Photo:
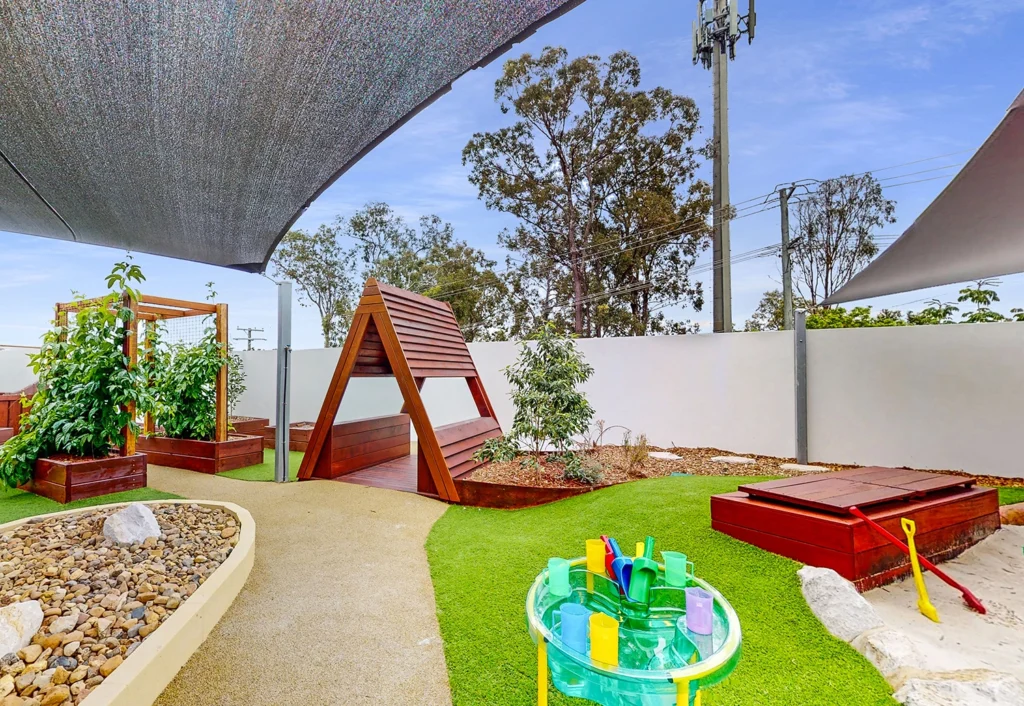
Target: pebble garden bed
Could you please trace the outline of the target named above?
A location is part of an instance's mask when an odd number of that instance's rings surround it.
[[[228,557],[239,538],[238,520],[227,510],[191,504],[150,504],[162,534],[141,544],[120,546],[103,536],[104,519],[121,508],[108,508],[29,521],[0,535],[0,607],[24,601],[39,601],[45,619],[29,645],[15,654],[0,655],[0,705],[5,706],[55,706],[80,703],[119,667]]]

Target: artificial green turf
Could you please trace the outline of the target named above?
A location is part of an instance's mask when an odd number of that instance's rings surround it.
[[[999,489],[999,501],[1000,505],[1005,505],[1024,502],[1024,487],[1003,487]]]
[[[221,473],[217,475],[240,480],[253,481],[274,481],[274,471],[275,451],[271,449],[263,449],[264,461],[260,464]],[[297,480],[297,474],[304,454],[301,452],[289,451],[289,470],[290,480]]]
[[[697,574],[719,589],[738,611],[743,631],[742,659],[736,671],[723,683],[706,691],[704,705],[755,706],[779,704],[862,706],[893,703],[890,688],[876,669],[849,646],[829,635],[802,598],[796,572],[800,564],[710,530],[709,496],[734,490],[739,483],[762,479],[715,477],[671,477],[624,484],[546,506],[513,512],[452,506],[435,525],[426,543],[454,706],[478,706],[482,704],[533,706],[536,702],[536,649],[526,629],[524,603],[528,588],[551,556],[576,557],[584,555],[585,539],[608,533],[628,548],[649,533],[657,538],[657,548],[684,551],[696,564]],[[558,694],[551,688],[551,704],[586,703]]]
[[[0,524],[32,516],[105,504],[113,503],[167,499],[176,499],[180,496],[149,488],[138,489],[85,499],[63,505],[47,498],[31,493],[18,490],[0,490]]]

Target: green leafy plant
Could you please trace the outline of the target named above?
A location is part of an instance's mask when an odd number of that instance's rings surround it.
[[[103,298],[87,301],[76,295],[79,308],[71,313],[66,326],[58,322],[44,335],[41,350],[30,358],[30,365],[38,377],[38,388],[21,419],[21,432],[0,447],[0,480],[8,487],[16,487],[29,481],[37,458],[59,454],[83,457],[104,457],[121,445],[125,428],[134,434],[140,431],[132,407],[140,414],[151,408],[152,399],[146,384],[146,362],[133,367],[125,350],[125,340],[136,325],[131,306],[140,296],[134,286],[145,279],[139,267],[129,262],[116,263],[106,281],[108,292]]]
[[[195,344],[176,343],[168,345],[160,341],[158,332],[155,337],[152,371],[152,389],[155,397],[154,414],[156,424],[162,428],[165,437],[208,441],[213,439],[216,431],[216,376],[229,358],[218,341],[214,327],[207,327],[201,339]]]
[[[532,342],[521,342],[516,362],[503,371],[512,389],[510,396],[516,409],[509,437],[515,443],[525,442],[532,451],[540,452],[550,445],[560,456],[570,452],[574,436],[587,433],[595,411],[578,387],[593,375],[593,368],[584,360],[573,339],[557,332],[552,324],[546,324],[535,336]]]
[[[236,353],[231,353],[228,357],[228,375],[227,386],[228,408],[230,413],[234,414],[238,401],[247,388],[245,383],[246,377],[243,361],[240,355]]]
[[[587,485],[595,485],[601,482],[603,466],[593,459],[584,457],[572,452],[556,457],[564,463],[563,477],[567,480],[580,482]]]
[[[500,436],[486,440],[483,445],[473,456],[474,460],[485,462],[496,462],[511,461],[515,459],[519,453],[518,449],[514,443],[504,436]]]

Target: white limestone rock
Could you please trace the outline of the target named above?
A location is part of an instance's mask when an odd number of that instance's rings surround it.
[[[967,670],[940,674],[927,674],[908,679],[900,689],[895,692],[894,698],[905,706],[1018,706],[1024,703],[1024,684],[1011,675],[987,670]]]
[[[682,460],[682,457],[670,452],[662,451],[654,451],[649,453],[649,457],[657,459],[666,460]]]
[[[0,657],[16,652],[29,645],[33,636],[40,630],[44,616],[40,603],[35,600],[16,603],[0,608]]]
[[[828,468],[819,466],[793,463],[784,463],[779,466],[781,470],[790,472],[809,473],[825,472],[829,470]]]
[[[757,463],[755,459],[738,456],[717,456],[712,458],[709,460],[716,462],[731,464],[748,465]]]
[[[847,642],[851,642],[863,632],[884,626],[883,622],[874,609],[857,591],[853,584],[842,577],[834,570],[809,566],[805,566],[797,572],[802,584],[802,592],[810,608],[831,634]]]
[[[103,536],[121,545],[140,544],[150,537],[159,538],[161,530],[151,509],[146,505],[139,503],[132,504],[105,519],[103,527]]]

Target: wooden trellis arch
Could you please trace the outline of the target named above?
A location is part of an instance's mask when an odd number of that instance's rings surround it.
[[[370,279],[366,283],[298,474],[299,479],[312,478],[322,454],[332,454],[332,445],[327,443],[350,377],[394,376],[405,401],[402,411],[408,414],[418,437],[417,491],[451,502],[460,501],[453,479],[472,471],[479,464],[471,457],[487,439],[501,434],[500,426],[450,305]],[[479,418],[435,428],[431,424],[420,394],[425,379],[460,377],[465,378],[479,414]]]

